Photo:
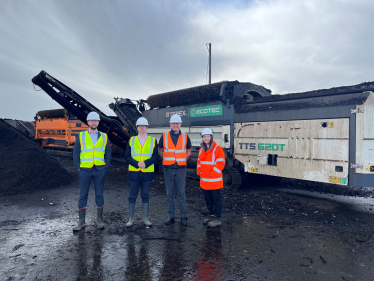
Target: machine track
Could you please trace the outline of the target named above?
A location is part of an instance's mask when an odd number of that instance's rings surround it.
[[[224,185],[229,185],[231,189],[237,189],[241,186],[242,182],[242,175],[236,168],[230,167],[225,167],[223,171],[223,177]]]

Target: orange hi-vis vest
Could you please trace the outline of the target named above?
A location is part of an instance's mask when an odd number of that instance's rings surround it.
[[[163,135],[163,145],[164,149],[163,156],[163,165],[173,165],[176,161],[178,165],[187,165],[187,134],[182,132],[179,136],[178,141],[176,147],[174,144],[171,138],[170,133],[172,132],[168,131],[170,132],[164,132]]]
[[[221,189],[223,186],[223,182],[222,171],[225,166],[225,155],[223,150],[213,139],[212,147],[206,153],[203,148],[200,148],[199,153],[197,165],[197,173],[200,177],[200,185],[202,189],[208,190]]]

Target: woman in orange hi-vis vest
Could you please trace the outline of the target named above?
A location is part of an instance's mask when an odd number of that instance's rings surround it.
[[[210,227],[215,227],[221,225],[222,200],[221,197],[220,190],[223,186],[222,170],[224,169],[225,163],[225,157],[223,149],[213,140],[213,131],[206,127],[201,134],[203,142],[199,151],[197,166],[197,173],[200,177],[200,185],[204,192],[207,207],[210,213],[210,214],[203,222],[204,225],[208,225]]]

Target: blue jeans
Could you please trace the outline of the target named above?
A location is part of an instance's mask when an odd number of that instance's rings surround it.
[[[222,201],[221,196],[220,189],[215,189],[217,190],[203,190],[205,199],[206,201],[206,205],[210,213],[210,215],[215,215],[215,217],[220,219],[221,218],[222,208]]]
[[[149,199],[150,187],[152,183],[152,179],[151,181],[141,181],[139,182],[129,181],[129,194],[128,201],[131,205],[131,203],[136,203],[137,196],[139,192],[139,188],[141,189],[141,193],[142,203],[149,203]]]
[[[80,169],[79,173],[80,183],[80,195],[78,204],[78,208],[81,209],[87,207],[87,200],[90,186],[92,178],[94,181],[96,206],[99,208],[102,208],[104,204],[103,190],[105,179],[106,169],[98,171],[94,166],[91,171],[83,170],[85,169]]]
[[[177,168],[179,169],[166,168],[164,165],[164,174],[165,182],[167,193],[168,208],[168,212],[169,218],[175,218],[175,209],[174,194],[175,196],[174,190],[176,189],[177,193],[180,212],[180,217],[187,217],[186,206],[185,186],[186,178],[186,168]]]

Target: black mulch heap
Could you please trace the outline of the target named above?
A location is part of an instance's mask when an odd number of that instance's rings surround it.
[[[71,183],[72,177],[52,156],[48,154],[35,142],[29,139],[8,124],[0,120],[0,154],[1,158],[0,165],[0,190],[1,194],[17,194],[33,190],[46,189],[59,187]]]

